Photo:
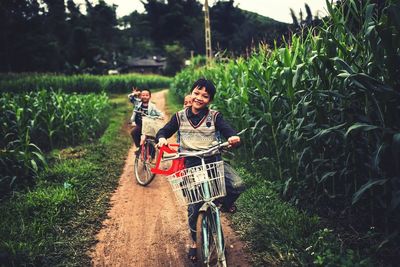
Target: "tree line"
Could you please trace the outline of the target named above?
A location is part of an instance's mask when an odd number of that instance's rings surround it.
[[[129,57],[137,57],[155,55],[175,57],[190,57],[191,51],[195,54],[204,54],[204,17],[201,3],[196,0],[144,0],[145,13],[132,12],[128,17],[116,18],[116,5],[110,5],[102,0],[95,4],[88,0],[83,4],[77,4],[72,0],[1,0],[0,7],[0,72],[33,72],[90,73],[102,73],[111,68],[122,68]],[[257,14],[239,9],[232,0],[228,1],[217,1],[210,9],[213,51],[229,51],[232,55],[244,54],[252,45],[256,45],[261,41],[271,44],[289,32],[288,25]]]

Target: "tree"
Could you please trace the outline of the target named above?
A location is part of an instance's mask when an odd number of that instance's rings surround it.
[[[165,45],[177,41],[190,50],[194,50],[199,53],[203,49],[204,45],[201,39],[204,38],[203,25],[202,6],[195,0],[170,0],[166,2],[154,0],[147,0],[144,4],[147,15],[147,19],[152,28],[150,37],[156,45],[157,44],[159,49],[163,49]]]
[[[0,71],[24,71],[41,70],[45,69],[45,65],[42,59],[46,57],[37,53],[37,51],[42,51],[49,43],[46,33],[42,28],[44,22],[43,11],[36,0],[27,1],[21,0],[1,0],[0,5]],[[35,38],[40,36],[42,38]]]
[[[124,63],[126,58],[134,56],[145,56],[151,54],[165,55],[165,53],[172,53],[176,44],[183,48],[183,52],[192,50],[196,54],[204,54],[205,50],[204,35],[204,15],[202,11],[202,6],[198,0],[143,0],[146,12],[142,14],[135,12],[117,21],[114,5],[109,5],[103,0],[96,1],[85,0],[86,14],[81,14],[79,6],[72,0],[0,0],[0,63],[0,72],[42,71],[51,72],[96,72],[101,73],[106,68],[115,67]],[[241,10],[234,5],[234,0],[228,1],[218,1],[210,8],[213,50],[227,50],[235,54],[241,54],[251,45],[266,40],[271,44],[285,32],[286,25],[253,13]]]
[[[185,50],[179,43],[175,42],[175,43],[168,45],[165,46],[165,48],[167,64],[165,72],[168,75],[173,75],[178,72],[182,68],[184,64],[185,54]]]
[[[233,6],[234,2],[235,1],[231,0],[226,2],[218,1],[210,10],[210,14],[212,37],[212,42],[216,45],[223,49],[227,49],[231,51],[235,51],[235,48],[231,41],[235,35],[239,30],[245,19],[244,14],[237,8]]]
[[[305,20],[306,24],[310,25],[311,23],[312,25],[313,18],[311,10],[308,4],[306,2],[305,4],[305,8],[307,15]]]
[[[87,60],[88,66],[92,68],[95,73],[103,73],[108,68],[113,67],[113,64],[116,59],[120,38],[118,28],[117,30],[118,22],[116,16],[115,5],[111,6],[107,5],[103,0],[100,0],[98,4],[94,6],[87,0],[86,4],[88,24],[89,26],[88,35],[90,36],[87,54]]]
[[[294,27],[297,28],[301,27],[300,26],[300,24],[296,15],[293,9],[291,8],[290,7],[290,11]]]

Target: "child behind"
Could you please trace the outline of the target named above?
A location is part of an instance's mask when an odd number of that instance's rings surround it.
[[[131,135],[135,144],[135,145],[138,149],[140,146],[141,141],[142,125],[142,113],[151,116],[163,117],[163,113],[159,110],[157,108],[154,104],[150,102],[151,97],[151,93],[149,89],[145,89],[141,91],[140,97],[141,101],[136,105],[135,105],[133,113],[131,119],[132,124],[134,127],[132,131],[131,130]]]
[[[192,105],[192,97],[190,93],[188,96],[187,94],[184,98],[184,102],[183,106],[184,108],[191,107]]]

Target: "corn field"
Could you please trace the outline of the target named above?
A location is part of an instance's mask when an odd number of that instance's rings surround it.
[[[4,74],[0,75],[0,92],[15,92],[37,91],[44,89],[61,90],[67,92],[78,92],[82,93],[93,92],[100,92],[105,91],[111,93],[126,92],[130,92],[133,86],[143,89],[153,89],[166,88],[170,85],[171,78],[158,75],[126,74],[113,76],[85,75],[74,75],[70,76],[50,74],[28,74]]]
[[[101,133],[108,124],[107,113],[109,106],[108,97],[103,93],[82,95],[42,90],[37,92],[15,95],[3,92],[0,96],[0,126],[0,145],[1,149],[0,160],[0,195],[12,189],[17,185],[33,183],[33,176],[47,164],[42,151],[49,151],[54,148],[67,145],[73,145],[83,141],[87,141]]]
[[[376,226],[383,235],[382,244],[399,237],[398,226],[400,222],[400,38],[400,5],[398,1],[387,1],[381,6],[365,1],[348,0],[334,7],[327,1],[330,17],[321,28],[305,30],[302,35],[295,35],[282,47],[271,49],[261,46],[247,59],[241,58],[200,68],[189,67],[177,75],[172,84],[172,90],[182,97],[189,91],[192,83],[200,77],[206,77],[215,83],[218,92],[212,104],[238,129],[248,128],[242,159],[251,159],[251,166],[279,184],[282,195],[295,203],[306,203],[315,207],[323,213],[340,218],[346,223],[355,224],[361,217],[368,222],[357,227],[366,230]]]

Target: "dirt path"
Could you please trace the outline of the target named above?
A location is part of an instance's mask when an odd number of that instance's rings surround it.
[[[174,196],[166,180],[163,176],[158,175],[152,183],[146,187],[138,186],[133,175],[134,147],[132,147],[129,152],[125,167],[118,186],[111,199],[112,207],[108,214],[108,218],[103,222],[103,228],[97,235],[98,243],[92,250],[90,254],[92,259],[93,266],[144,266],[148,267],[163,266],[189,266],[193,265],[187,260],[187,254],[189,238],[185,207],[178,206],[175,201]],[[229,222],[223,217],[224,230],[228,252],[228,266],[250,266],[243,251],[243,243],[239,241],[232,229],[228,226]],[[165,91],[152,94],[152,99],[160,110],[165,110]]]

